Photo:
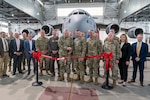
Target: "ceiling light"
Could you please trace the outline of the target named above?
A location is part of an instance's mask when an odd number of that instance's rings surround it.
[[[123,12],[126,13],[126,11]]]
[[[28,21],[27,19],[27,23],[30,23],[29,19]]]
[[[14,16],[14,14],[11,15]]]
[[[39,3],[40,4],[43,6],[43,3],[39,0],[37,0]]]
[[[39,12],[36,14],[39,15]]]

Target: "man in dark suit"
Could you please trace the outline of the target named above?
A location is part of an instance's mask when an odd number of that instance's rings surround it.
[[[146,57],[148,52],[148,45],[146,43],[142,42],[143,37],[143,33],[141,32],[140,32],[136,34],[137,36],[137,42],[132,44],[131,50],[131,54],[133,63],[133,73],[132,80],[129,81],[129,83],[135,82],[137,70],[137,69],[139,65],[140,79],[140,85],[143,86],[144,72],[144,62],[146,61]]]
[[[27,60],[28,72],[28,76],[30,73],[30,66],[31,58],[33,62],[34,72],[35,74],[36,68],[35,64],[35,60],[32,56],[32,54],[35,50],[36,52],[35,44],[35,40],[32,40],[32,34],[29,33],[28,35],[28,39],[24,41],[24,47]]]
[[[22,69],[21,71],[21,67],[22,55],[24,51],[24,47],[23,40],[19,39],[19,33],[15,33],[15,38],[11,40],[10,45],[10,51],[13,57],[13,75],[15,75],[17,66],[18,68],[18,72],[22,74],[23,74]]]
[[[48,52],[50,56],[58,58],[59,57],[58,50],[59,50],[58,43],[58,39],[59,39],[57,35],[57,31],[55,28],[52,33],[53,35],[54,36],[50,38],[48,44]],[[52,74],[52,76],[55,76],[55,66],[54,68],[55,63],[54,65],[55,60],[50,60],[50,71]],[[60,72],[60,68],[59,65],[60,67],[59,62],[57,59],[58,71],[58,77]]]
[[[9,44],[7,39],[6,38],[6,33],[4,32],[0,32],[1,37],[0,38],[0,76],[1,78],[8,77],[10,77],[6,74],[7,70],[7,65],[9,57]]]

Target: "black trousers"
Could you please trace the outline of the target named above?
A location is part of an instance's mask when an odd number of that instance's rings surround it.
[[[32,59],[33,65],[33,72],[35,73],[37,69],[36,67],[37,67],[35,64],[35,59],[32,57],[27,57],[27,62],[28,68],[28,72],[29,74],[31,69],[30,68],[30,63]]]
[[[16,69],[18,66],[18,72],[21,73],[22,72],[21,68],[22,56],[21,54],[20,56],[14,55],[13,58],[13,73],[16,73]]]
[[[50,72],[54,74],[55,72],[55,68],[54,64],[55,60],[50,60]],[[60,67],[59,60],[57,60],[58,72],[59,74],[60,72]],[[54,57],[58,58],[60,56],[57,54],[51,54],[52,57]]]
[[[127,81],[128,73],[128,65],[126,65],[126,61],[120,59],[119,62],[119,68],[120,72],[121,80],[124,80],[126,82]]]

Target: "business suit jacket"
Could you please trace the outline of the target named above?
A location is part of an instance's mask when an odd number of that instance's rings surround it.
[[[16,55],[14,53],[16,52],[22,52],[23,54],[24,50],[24,45],[23,40],[19,39],[20,41],[20,46],[19,51],[17,51],[17,48],[16,39],[12,39],[10,43],[10,49],[11,55],[15,56],[13,55]]]
[[[30,54],[30,50],[31,52],[30,47],[29,40],[25,40],[24,42],[24,46],[26,57],[32,57],[32,54]],[[32,50],[35,51],[36,51],[35,44],[35,40],[32,40]]]
[[[148,45],[146,43],[142,42],[141,45],[142,43],[139,56],[140,60],[140,62],[142,62],[146,61],[146,57],[148,53]],[[136,50],[137,46],[137,42],[132,44],[131,52],[132,60],[135,60],[136,56],[137,58]]]
[[[130,61],[131,50],[131,46],[130,43],[124,43],[121,49],[122,55],[122,57],[120,59],[123,61]]]
[[[0,52],[0,56],[3,57],[4,55],[4,49],[3,45],[2,38],[0,38],[0,49],[1,47]],[[7,39],[6,39],[8,44],[8,48],[9,47],[9,43]]]

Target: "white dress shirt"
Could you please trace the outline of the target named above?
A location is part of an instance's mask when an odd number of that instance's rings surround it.
[[[19,51],[20,47],[20,39],[17,39],[16,37],[16,41],[17,51]]]
[[[32,51],[32,40],[29,40],[30,51]]]
[[[121,42],[120,47],[122,48],[124,44],[124,42]]]

